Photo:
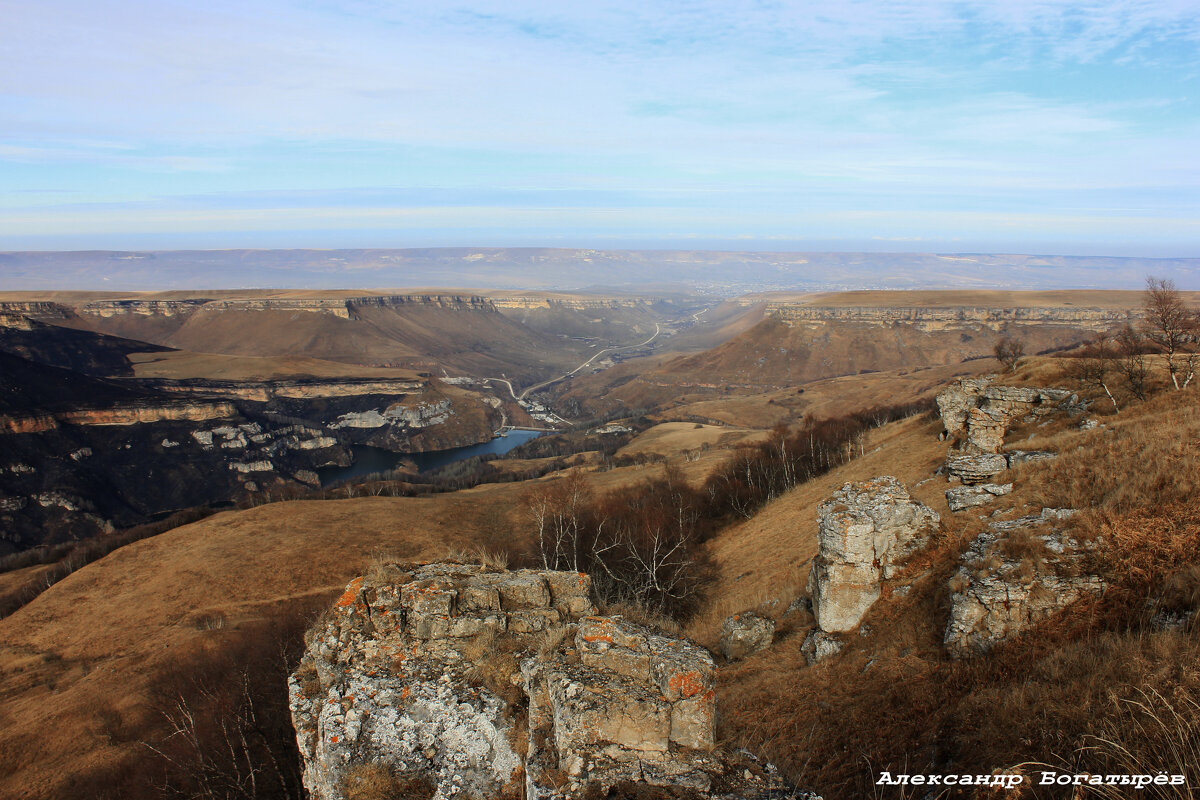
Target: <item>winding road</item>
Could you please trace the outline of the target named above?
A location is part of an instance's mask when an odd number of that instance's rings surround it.
[[[661,329],[659,324],[655,323],[656,328],[655,333],[646,340],[638,344],[606,348],[598,352],[574,369],[560,376],[529,387],[523,390],[519,397],[514,394],[517,400],[523,399],[530,393],[544,388],[574,375],[586,367],[603,354],[614,351],[633,349],[647,345],[660,335]],[[510,383],[510,393],[513,391]]]

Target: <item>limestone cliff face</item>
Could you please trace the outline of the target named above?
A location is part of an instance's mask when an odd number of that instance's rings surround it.
[[[355,318],[354,309],[362,307],[395,307],[419,305],[493,312],[496,308],[485,298],[477,296],[438,294],[407,294],[403,295],[370,295],[346,297],[216,299],[147,300],[141,299],[97,300],[81,304],[74,310],[82,317],[110,318],[123,316],[170,317],[193,314],[199,311],[209,313],[269,311],[322,313],[346,319]]]
[[[109,408],[100,410],[86,410],[59,412],[55,416],[65,424],[100,426],[117,426],[168,421],[185,421],[200,422],[233,417],[239,413],[234,405],[226,402],[195,402],[162,405],[152,404]]]
[[[52,413],[26,416],[0,415],[0,433],[22,434],[27,433],[37,433],[57,429],[58,421]]]
[[[369,774],[384,782],[402,774],[427,779],[433,797],[557,799],[603,797],[612,787],[628,782],[694,792],[693,797],[749,798],[781,796],[782,783],[773,769],[745,755],[725,753],[714,744],[715,700],[712,657],[687,640],[660,635],[621,618],[594,616],[587,574],[532,570],[508,571],[451,563],[393,565],[352,581],[322,622],[306,636],[307,650],[289,682],[290,704],[302,760],[305,786],[313,800],[343,800],[356,781]]]
[[[159,390],[183,394],[215,395],[259,402],[268,402],[277,398],[296,399],[309,399],[335,397],[354,397],[366,395],[400,395],[420,389],[427,384],[420,381],[404,380],[292,380],[251,382],[206,380],[185,382],[171,381],[144,381],[143,385]]]
[[[584,311],[624,309],[644,309],[650,306],[650,302],[639,298],[606,299],[596,298],[552,298],[519,295],[490,297],[490,301],[499,309],[550,309],[559,308]]]
[[[785,303],[767,303],[766,312],[783,320],[796,323],[859,322],[880,325],[906,323],[923,332],[938,332],[957,329],[984,327],[996,330],[1009,326],[1034,325],[1064,326],[1079,329],[1102,331],[1135,319],[1137,312],[1094,308],[1029,307],[998,308],[969,306],[940,308],[914,307],[833,307],[807,306]]]
[[[119,426],[168,421],[207,421],[235,416],[238,412],[234,405],[224,402],[179,403],[126,405],[99,409],[82,409],[19,417],[0,415],[0,433],[35,433],[53,430],[61,424],[88,426]]]
[[[9,320],[8,324],[24,326],[28,324],[28,318],[43,320],[61,320],[69,317],[69,309],[62,304],[46,301],[0,301],[0,316]],[[20,322],[21,318],[25,318],[25,323]]]
[[[107,318],[129,315],[134,316],[159,316],[170,317],[191,313],[210,301],[203,299],[187,299],[185,300],[102,300],[89,302],[76,308],[76,313],[85,317],[89,316]]]

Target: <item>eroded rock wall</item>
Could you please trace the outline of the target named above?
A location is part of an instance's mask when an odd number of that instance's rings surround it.
[[[595,616],[587,574],[539,570],[493,570],[473,565],[439,563],[389,566],[352,582],[327,616],[306,636],[307,650],[288,687],[301,756],[305,786],[313,800],[342,800],[349,775],[367,767],[393,775],[420,775],[432,782],[435,797],[574,799],[629,781],[695,792],[694,797],[766,797],[784,787],[775,770],[747,756],[727,754],[714,746],[715,702],[713,657],[691,642],[657,633],[619,617]]]
[[[939,515],[921,503],[913,501],[902,483],[893,476],[882,476],[869,481],[847,483],[818,507],[818,552],[810,572],[809,583],[817,625],[826,632],[852,631],[881,593],[881,581],[891,577],[908,556],[927,542],[928,535],[940,521]]]

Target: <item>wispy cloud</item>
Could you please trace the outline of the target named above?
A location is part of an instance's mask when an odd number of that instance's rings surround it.
[[[1200,173],[1195,83],[1200,77],[1200,14],[1191,0],[1014,0],[1010,2],[933,0],[633,2],[546,3],[541,0],[469,0],[456,4],[356,0],[128,1],[115,6],[72,0],[7,5],[0,49],[0,170],[0,206],[13,210],[39,189],[65,186],[92,200],[134,201],[167,211],[176,197],[243,198],[256,189],[286,193],[289,208],[323,208],[319,196],[353,187],[416,193],[430,187],[471,189],[456,201],[423,202],[410,194],[399,205],[456,207],[464,227],[496,197],[520,205],[514,190],[556,189],[584,194],[544,198],[565,208],[606,191],[640,209],[686,194],[718,196],[709,207],[762,209],[783,197],[803,209],[836,201],[838,209],[923,206],[996,214],[1023,201],[1042,214],[1089,206],[1079,193],[1102,192],[1096,206],[1140,208],[1156,216],[1186,219],[1198,211],[1184,199]],[[546,236],[570,234],[567,221],[546,216]]]

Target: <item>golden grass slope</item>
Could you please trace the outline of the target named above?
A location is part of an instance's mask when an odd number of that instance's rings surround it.
[[[874,431],[862,457],[773,501],[751,520],[721,532],[709,545],[718,567],[717,588],[687,632],[712,646],[725,615],[757,607],[784,623],[775,646],[721,671],[722,735],[764,753],[800,784],[818,790],[829,800],[870,798],[878,772],[990,772],[1036,761],[1069,772],[1185,771],[1195,786],[1197,763],[1185,755],[1199,753],[1200,646],[1194,622],[1179,630],[1156,630],[1148,621],[1158,607],[1200,613],[1200,505],[1194,495],[1200,483],[1200,418],[1195,391],[1159,393],[1147,403],[1128,403],[1117,417],[1100,402],[1092,410],[1107,427],[1082,433],[1074,420],[1015,426],[1007,439],[1013,447],[1056,449],[1058,460],[1013,469],[998,480],[1015,482],[1014,492],[986,509],[949,514],[942,494],[949,484],[935,474],[948,444],[936,441],[940,423],[912,418]],[[996,511],[1003,520],[1048,506],[1081,508],[1072,535],[1100,542],[1090,567],[1111,583],[1103,598],[1081,602],[984,657],[950,662],[941,644],[949,608],[949,580],[958,567],[958,556]],[[899,476],[915,497],[942,514],[942,531],[886,590],[839,656],[809,668],[799,650],[812,617],[800,612],[783,617],[789,601],[805,592],[808,566],[816,552],[816,507],[841,483],[884,474]],[[1071,385],[1061,360],[1038,358],[1002,381],[1018,385]]]
[[[425,498],[382,498],[281,503],[216,516],[125,547],[67,577],[8,618],[0,620],[0,797],[54,798],[68,797],[70,780],[149,756],[137,739],[150,737],[157,725],[154,689],[161,674],[222,648],[226,635],[238,628],[277,615],[289,607],[323,606],[351,577],[362,572],[376,552],[414,559],[444,557],[451,549],[469,547],[492,535],[507,535],[516,491],[508,484]],[[115,714],[134,735],[126,741],[114,740],[106,722]]]

